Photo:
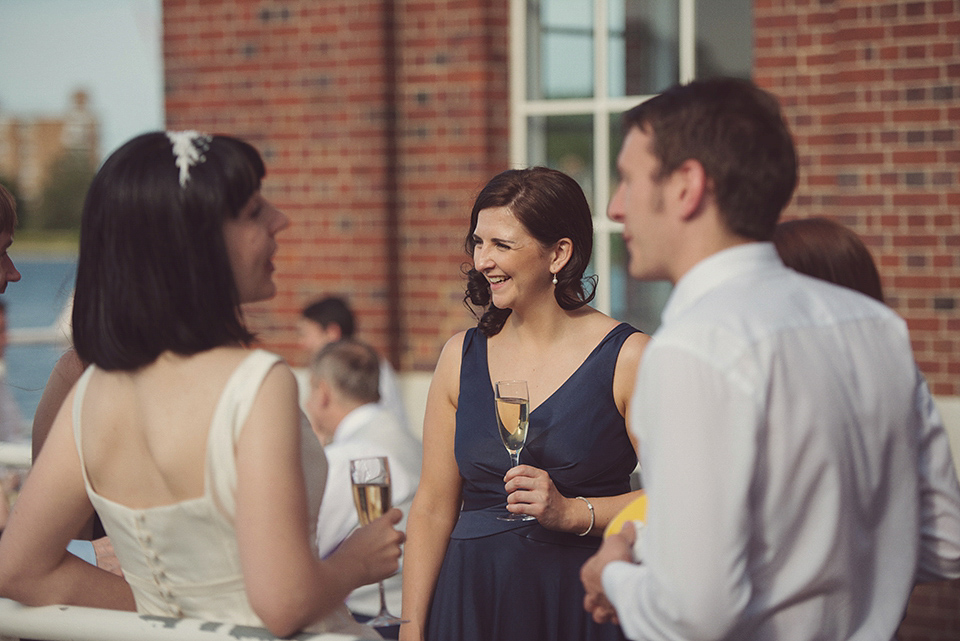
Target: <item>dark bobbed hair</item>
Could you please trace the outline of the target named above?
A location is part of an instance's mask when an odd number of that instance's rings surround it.
[[[2,185],[0,185],[0,233],[12,233],[17,223],[17,210],[15,196]]]
[[[690,159],[698,160],[711,182],[718,210],[729,231],[741,237],[756,240],[769,240],[781,213],[789,202],[797,183],[797,157],[793,141],[775,97],[746,80],[731,78],[710,78],[672,87],[626,112],[623,117],[624,133],[635,127],[653,136],[652,154],[660,161],[659,179],[664,179]]]
[[[785,265],[799,272],[861,292],[879,301],[884,302],[880,275],[870,252],[859,236],[855,232],[836,221],[820,217],[814,217],[783,222],[776,226],[772,240]]]
[[[318,324],[325,329],[331,324],[336,324],[341,330],[341,338],[351,338],[355,332],[355,316],[345,300],[339,297],[331,296],[315,301],[302,310],[303,317]]]
[[[533,238],[544,248],[550,248],[564,237],[572,241],[572,254],[565,266],[556,275],[555,297],[560,307],[566,310],[578,309],[592,300],[595,294],[596,276],[584,279],[584,272],[591,258],[593,241],[593,225],[589,206],[580,185],[571,177],[559,171],[544,167],[534,167],[526,169],[505,170],[490,180],[477,196],[471,213],[470,226],[465,243],[466,252],[472,257],[475,246],[473,239],[480,211],[496,207],[507,207]],[[478,270],[471,268],[466,271],[468,280],[464,301],[472,311],[471,305],[484,309],[477,326],[488,337],[495,335],[501,330],[512,310],[498,308],[492,304],[490,284]]]
[[[248,144],[233,137],[214,136],[203,153],[204,159],[190,168],[188,181],[181,187],[171,141],[163,131],[140,135],[124,144],[106,160],[92,181],[83,208],[73,316],[74,347],[82,360],[108,370],[135,370],[154,361],[165,350],[186,356],[229,343],[247,345],[254,339],[243,322],[238,291],[234,280],[223,235],[223,222],[234,218],[259,189],[266,170],[258,152]]]

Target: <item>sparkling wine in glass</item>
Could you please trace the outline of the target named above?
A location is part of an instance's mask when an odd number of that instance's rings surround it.
[[[366,525],[383,515],[391,506],[391,490],[389,466],[387,457],[371,457],[350,460],[350,469],[354,502],[361,525]],[[366,623],[374,627],[384,627],[407,622],[388,612],[386,602],[383,582],[379,581],[380,610],[378,615]]]
[[[519,464],[519,456],[524,445],[529,425],[529,396],[526,381],[518,380],[504,380],[495,383],[495,392],[496,410],[499,431],[503,444],[510,455],[513,468]],[[496,517],[500,520],[511,521],[525,521],[534,520],[534,516],[509,513]]]

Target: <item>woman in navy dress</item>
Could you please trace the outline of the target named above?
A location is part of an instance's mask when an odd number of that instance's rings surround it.
[[[635,447],[625,422],[636,370],[648,337],[586,305],[594,297],[583,284],[592,249],[592,217],[578,183],[563,173],[544,168],[506,171],[494,177],[480,193],[473,207],[466,247],[473,259],[465,299],[483,311],[477,327],[451,337],[442,351],[429,392],[424,425],[424,463],[419,488],[409,516],[404,568],[402,640],[565,640],[624,639],[616,624],[595,624],[584,610],[579,568],[596,549],[606,523],[637,494],[630,491],[629,476],[637,463]],[[499,436],[495,412],[493,382],[508,379],[527,380],[530,398],[530,426],[519,466],[513,467]],[[529,521],[498,521],[507,511],[536,517]]]

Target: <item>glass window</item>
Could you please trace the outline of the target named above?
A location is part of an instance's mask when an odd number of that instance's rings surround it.
[[[753,20],[744,20],[743,16],[751,16],[753,0],[697,0],[696,7],[696,77],[734,76],[749,79],[752,74],[753,52],[752,48],[753,36]]]
[[[593,8],[591,2],[582,0],[528,0],[528,57],[530,64],[527,70],[529,100],[588,97],[593,95],[594,44],[593,39]]]
[[[593,121],[592,117],[583,115],[559,115],[555,116],[530,116],[528,127],[528,165],[538,165],[547,166],[564,172],[576,179],[584,191],[589,202],[593,201]]]
[[[753,0],[511,0],[511,162],[516,166],[546,165],[569,173],[581,184],[594,212],[595,243],[591,264],[586,273],[598,276],[596,307],[651,333],[659,325],[661,310],[671,288],[666,282],[643,283],[630,279],[627,272],[629,259],[620,234],[620,225],[605,218],[607,205],[617,182],[615,163],[622,138],[619,114],[676,82],[717,75],[752,76]]]
[[[679,78],[679,58],[677,54],[679,37],[679,15],[677,0],[638,0],[631,2],[609,2],[609,96],[644,95],[653,94],[677,82]]]

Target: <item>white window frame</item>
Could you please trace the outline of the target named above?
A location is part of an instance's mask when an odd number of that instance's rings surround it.
[[[594,305],[608,315],[612,309],[610,233],[622,232],[622,225],[606,218],[606,211],[615,177],[610,175],[609,160],[611,143],[608,123],[611,115],[624,112],[651,96],[643,95],[616,97],[608,97],[608,0],[593,0],[594,18],[594,97],[581,99],[528,100],[526,89],[528,63],[526,32],[527,0],[510,0],[510,162],[513,167],[529,167],[528,138],[528,125],[530,116],[577,115],[591,115],[593,119],[593,202],[591,206],[594,217],[595,250],[593,260],[599,280]],[[678,42],[679,82],[688,82],[695,77],[695,0],[677,0],[679,21]]]

